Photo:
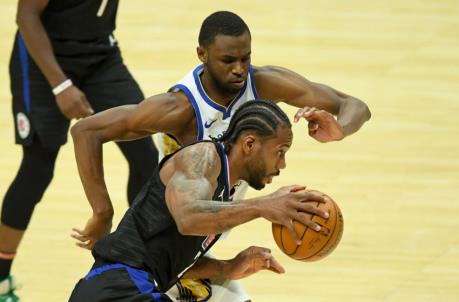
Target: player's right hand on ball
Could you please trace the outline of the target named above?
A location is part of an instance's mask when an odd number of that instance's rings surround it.
[[[72,231],[71,237],[77,240],[76,245],[80,246],[79,247],[91,250],[96,242],[103,237],[109,234],[111,230],[112,224],[112,219],[103,219],[95,215],[93,215],[87,222],[84,230],[73,228]]]
[[[89,103],[86,98],[85,94],[75,86],[70,86],[56,96],[56,101],[57,105],[62,113],[70,120],[74,118],[78,119],[92,115],[94,111]]]
[[[316,206],[316,202],[325,202],[328,197],[324,194],[315,190],[305,190],[305,186],[295,185],[280,188],[275,192],[267,196],[265,201],[261,205],[262,217],[274,223],[280,224],[285,226],[294,240],[299,244],[301,244],[301,240],[294,230],[293,221],[295,220],[317,231],[320,231],[320,226],[312,221],[312,217],[307,214],[317,215],[327,219],[329,214]]]

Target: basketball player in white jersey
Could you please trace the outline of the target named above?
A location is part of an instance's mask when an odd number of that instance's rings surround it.
[[[94,212],[83,229],[74,229],[73,237],[77,240],[80,247],[90,249],[98,239],[107,234],[107,227],[111,225],[113,214],[113,207],[104,181],[102,157],[102,143],[114,140],[132,140],[158,133],[167,133],[161,139],[164,145],[162,151],[166,154],[173,152],[172,148],[188,144],[197,140],[220,136],[225,130],[234,111],[242,104],[258,97],[265,99],[281,101],[299,108],[294,117],[295,123],[304,118],[308,123],[309,135],[320,142],[338,141],[355,132],[370,118],[370,112],[366,104],[357,98],[345,94],[325,85],[311,82],[295,72],[281,67],[271,66],[257,67],[251,65],[251,35],[249,29],[243,20],[232,12],[215,12],[205,19],[200,30],[197,54],[202,63],[166,93],[152,96],[138,105],[128,105],[110,109],[82,120],[72,128],[76,157],[87,197]],[[209,286],[193,281],[180,290],[187,293],[195,288],[205,294],[185,301],[207,301],[210,295]],[[214,292],[212,301],[234,301],[239,302],[250,301],[240,289],[234,297],[231,293],[220,300]]]

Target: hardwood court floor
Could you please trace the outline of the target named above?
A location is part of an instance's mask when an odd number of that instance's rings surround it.
[[[282,185],[301,183],[326,192],[339,202],[345,218],[345,231],[341,244],[329,258],[315,263],[296,262],[283,256],[275,246],[268,221],[258,220],[235,229],[230,237],[215,248],[215,255],[227,259],[251,244],[270,247],[288,272],[281,276],[263,272],[242,281],[256,302],[287,301],[401,301],[459,301],[459,160],[459,101],[459,2],[452,0],[436,1],[418,0],[396,1],[333,0],[327,1],[152,1],[121,1],[117,34],[127,63],[147,95],[163,92],[198,62],[195,53],[198,31],[203,18],[215,10],[226,9],[235,11],[245,19],[253,33],[253,65],[275,64],[294,69],[311,80],[324,83],[365,100],[372,110],[373,118],[359,133],[340,142],[321,144],[308,138],[304,122],[294,126],[294,144],[287,158],[288,167],[265,192],[271,192]],[[69,235],[72,226],[82,227],[90,213],[79,181],[70,143],[61,150],[53,182],[36,211],[17,257],[13,271],[24,286],[18,293],[24,301],[66,301],[77,279],[86,273],[92,262],[90,253],[75,247]],[[2,197],[16,172],[21,148],[13,145],[13,131],[7,68],[14,30],[15,1],[0,1],[1,78],[0,87],[0,193]],[[110,144],[105,147],[106,173],[118,220],[126,208],[125,193],[126,165],[116,149]],[[293,109],[285,107],[292,116]]]

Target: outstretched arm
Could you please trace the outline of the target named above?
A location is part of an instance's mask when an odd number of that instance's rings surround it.
[[[174,165],[174,167],[163,166],[162,171],[165,175],[168,168],[174,171],[168,180],[163,179],[166,184],[166,203],[177,225],[179,232],[185,235],[207,235],[218,234],[239,225],[260,217],[264,218],[272,222],[286,226],[293,238],[300,244],[300,240],[293,227],[293,220],[298,221],[314,229],[319,230],[320,226],[314,223],[306,212],[328,218],[328,214],[307,201],[324,202],[327,197],[320,193],[302,190],[305,186],[291,186],[282,188],[271,194],[256,198],[226,202],[210,200],[217,185],[217,180],[221,167],[220,160],[214,145],[210,143],[201,143],[187,148],[177,153],[169,165]]]
[[[80,176],[85,192],[94,213],[83,230],[75,229],[72,237],[78,240],[77,244],[81,247],[90,249],[98,239],[105,235],[110,231],[113,214],[113,208],[104,179],[102,147],[103,143],[114,140],[130,140],[140,138],[160,131],[180,135],[177,129],[185,128],[180,122],[186,122],[192,118],[193,112],[188,102],[181,93],[168,93],[151,97],[138,105],[129,105],[117,107],[104,111],[80,121],[72,127],[71,132],[74,143],[75,155]]]
[[[371,115],[367,105],[362,101],[354,97],[334,89],[326,85],[309,81],[302,76],[288,69],[275,66],[255,67],[255,76],[256,84],[260,97],[278,101],[282,101],[290,105],[301,108],[295,116],[295,122],[304,117],[309,123],[309,134],[319,141],[324,142],[339,140],[359,130],[366,121],[370,119]],[[337,116],[336,121],[332,115]]]

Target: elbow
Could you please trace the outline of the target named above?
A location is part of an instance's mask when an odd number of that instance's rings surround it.
[[[187,236],[199,236],[204,235],[202,228],[202,219],[198,217],[197,217],[192,213],[187,212],[189,213],[182,213],[180,216],[176,215],[174,216],[174,220],[177,227],[178,232],[182,235]],[[201,223],[198,222],[201,221]]]
[[[174,217],[178,232],[182,235],[187,236],[197,235],[201,235],[198,230],[197,227],[199,224],[194,221],[191,213],[186,213],[188,214],[180,215],[182,217]]]
[[[362,102],[364,101],[359,101],[361,102],[361,108],[362,116],[364,117],[365,121],[366,121],[370,120],[371,116],[371,112],[369,108],[366,103]]]
[[[190,235],[187,230],[188,229],[184,228],[184,226],[180,224],[177,224],[177,229],[180,234],[184,236]]]
[[[84,132],[85,127],[81,120],[72,126],[70,130],[71,135],[74,141]]]
[[[368,106],[365,104],[365,114],[367,122],[369,119],[370,121],[371,115],[372,115],[370,110]]]
[[[24,1],[20,1],[18,5],[18,7],[15,20],[16,24],[20,30],[26,23],[26,22],[30,22],[36,20],[40,20],[40,12],[36,11],[36,9],[32,7],[28,7],[31,6],[27,3],[24,3]]]
[[[74,144],[77,144],[78,141],[86,140],[91,139],[89,140],[94,141],[95,138],[97,141],[101,141],[98,138],[97,133],[91,126],[87,119],[83,119],[79,121],[76,124],[71,127],[70,131]]]
[[[17,12],[15,20],[16,24],[20,30],[22,27],[25,19],[26,19],[23,12],[21,10],[17,10],[19,11]]]
[[[364,102],[358,99],[355,99],[356,106],[354,106],[358,109],[356,110],[359,114],[363,121],[367,121],[370,120],[371,116],[371,112],[367,104]]]
[[[186,236],[189,235],[193,235],[192,230],[193,229],[189,226],[191,225],[185,221],[177,221],[176,219],[176,224],[178,232],[182,235]]]

